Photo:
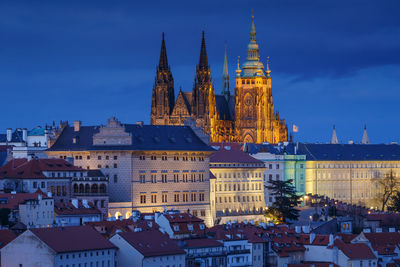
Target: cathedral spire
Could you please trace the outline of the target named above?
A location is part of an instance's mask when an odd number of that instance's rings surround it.
[[[206,50],[206,46],[205,42],[204,31],[202,33],[202,39],[200,55],[199,63],[198,68],[204,70],[208,70],[208,62]]]
[[[227,53],[226,44],[225,46],[224,63],[223,69],[222,80],[222,94],[226,99],[228,102],[230,95],[229,80],[229,76],[227,58]]]
[[[158,68],[160,70],[167,70],[169,69],[167,57],[165,42],[164,37],[164,31],[162,34],[162,43],[161,47],[159,63]]]
[[[252,22],[250,32],[250,42],[254,42],[255,44],[256,40],[256,32],[254,20],[254,10],[252,10]]]
[[[370,144],[370,140],[367,133],[366,125],[365,124],[363,134],[361,142],[361,144]]]
[[[338,140],[336,133],[335,126],[334,124],[332,133],[331,142],[329,143],[333,144],[337,144],[339,143]]]

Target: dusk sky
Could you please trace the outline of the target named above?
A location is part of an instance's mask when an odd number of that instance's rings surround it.
[[[115,116],[124,123],[134,123],[139,120],[149,123],[152,88],[159,58],[162,32],[165,32],[168,59],[175,81],[175,90],[191,91],[200,52],[201,32],[205,31],[208,57],[216,93],[220,93],[225,42],[227,46],[231,86],[234,82],[237,55],[244,61],[248,42],[252,8],[254,9],[257,39],[263,64],[269,55],[275,108],[291,129],[293,123],[300,127],[294,141],[311,142],[326,142],[330,140],[332,125],[336,125],[339,141],[347,143],[351,139],[359,143],[365,123],[372,143],[400,142],[400,1],[350,0],[325,1],[321,0],[229,1],[28,1],[4,1],[0,1],[0,82],[2,118],[0,122],[0,132],[4,133],[7,127],[32,127],[62,120],[81,120],[84,125],[104,124],[109,117]]]

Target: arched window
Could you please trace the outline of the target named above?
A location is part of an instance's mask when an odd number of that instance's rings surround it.
[[[73,189],[74,193],[78,193],[78,185],[76,184],[74,184]]]
[[[98,193],[98,188],[97,184],[93,184],[95,185],[92,185],[91,192],[92,193]]]
[[[79,186],[79,193],[84,193],[84,186],[85,185],[81,184]]]
[[[87,184],[85,186],[85,193],[90,193],[90,186],[91,185]]]
[[[100,193],[106,193],[106,185],[105,184],[101,184],[100,187]]]

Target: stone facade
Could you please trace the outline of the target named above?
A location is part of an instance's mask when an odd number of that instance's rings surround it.
[[[99,128],[92,127],[93,133],[90,147],[74,150],[64,146],[47,152],[49,157],[74,158],[74,164],[83,168],[92,169],[100,169],[109,180],[109,185],[108,189],[110,200],[108,216],[129,218],[132,214],[132,210],[143,212],[164,211],[164,208],[185,211],[189,210],[206,221],[207,226],[213,223],[210,206],[209,156],[213,150],[202,142],[189,127],[171,128],[171,132],[178,133],[180,128],[186,137],[175,137],[164,132],[168,141],[163,141],[157,126],[123,125],[114,118],[110,118],[106,126]],[[147,145],[147,141],[157,144],[170,143],[170,147],[154,150]],[[87,130],[82,128],[68,128],[72,136],[79,136]],[[142,127],[146,127],[145,131],[148,136],[138,136],[140,135],[130,128],[137,128],[141,131]],[[201,144],[203,148],[198,150],[192,148],[194,142]],[[178,144],[183,141],[185,145]]]
[[[174,81],[168,64],[164,38],[163,36],[159,63],[153,88],[151,111],[151,125],[184,125],[186,120],[193,119],[198,127],[202,128],[205,134],[209,135],[212,142],[243,142],[260,143],[265,142],[276,143],[288,140],[287,127],[284,122],[274,110],[272,95],[270,71],[267,64],[267,70],[264,74],[264,67],[260,60],[253,17],[247,54],[247,60],[240,70],[239,63],[236,72],[235,90],[234,96],[230,96],[229,85],[229,79],[226,54],[224,68],[222,94],[216,96],[207,57],[204,35],[202,39],[199,63],[197,66],[194,84],[192,92],[184,92],[180,90],[175,103],[174,90]]]

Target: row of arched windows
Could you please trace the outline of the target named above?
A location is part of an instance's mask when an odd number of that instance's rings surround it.
[[[105,193],[107,192],[106,188],[106,184],[100,184],[100,186],[96,185],[98,184],[93,184],[91,187],[89,184],[85,184],[81,183],[82,184],[74,184],[73,188],[73,192],[77,194],[81,194],[86,193],[84,194],[95,193]]]

